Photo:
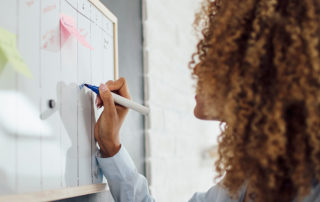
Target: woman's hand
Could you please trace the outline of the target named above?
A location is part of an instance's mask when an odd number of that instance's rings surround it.
[[[99,108],[103,106],[104,109],[97,122],[95,126],[94,132],[94,136],[100,147],[102,157],[110,157],[114,155],[119,151],[121,146],[120,142],[119,133],[121,126],[128,112],[128,108],[114,103],[111,93],[111,91],[131,100],[126,81],[123,77],[115,81],[109,81],[105,84],[101,84],[99,88],[100,96],[97,97],[96,103]]]

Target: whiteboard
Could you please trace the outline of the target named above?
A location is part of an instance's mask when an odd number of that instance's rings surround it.
[[[0,74],[0,197],[28,193],[39,193],[50,190],[62,190],[66,193],[65,189],[86,186],[88,191],[88,185],[100,184],[97,189],[91,188],[91,192],[101,191],[106,186],[101,186],[103,180],[95,158],[97,147],[93,135],[94,124],[102,111],[96,109],[94,102],[95,95],[87,89],[78,89],[81,83],[97,84],[118,78],[117,33],[117,18],[97,0],[0,0],[0,28],[16,35],[17,49],[33,77],[31,79],[16,71],[12,64],[6,63]],[[74,20],[75,31],[69,31],[66,35],[66,30],[61,21],[63,15]],[[49,100],[53,100],[55,104],[54,109],[49,107]]]

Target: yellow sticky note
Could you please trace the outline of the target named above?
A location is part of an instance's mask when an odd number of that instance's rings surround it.
[[[6,59],[16,71],[22,74],[27,77],[32,78],[32,75],[26,64],[24,62],[19,52],[16,47],[16,35],[4,29],[0,28],[0,71],[5,66],[6,62],[7,61],[2,61]]]

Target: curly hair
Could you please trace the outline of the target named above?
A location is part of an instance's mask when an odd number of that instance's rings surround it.
[[[201,39],[189,65],[192,71],[192,76],[197,82],[196,91],[204,97],[205,108],[205,114],[210,117],[217,100],[223,101],[219,113],[222,120],[220,127],[221,133],[218,138],[219,147],[218,151],[219,157],[215,164],[218,175],[216,179],[223,177],[222,185],[229,191],[230,195],[236,197],[242,185],[248,182],[252,187],[256,197],[255,201],[263,202],[300,200],[310,192],[313,180],[320,181],[320,54],[320,0],[217,0],[213,1],[207,0],[201,15],[197,16],[196,21],[201,30]]]

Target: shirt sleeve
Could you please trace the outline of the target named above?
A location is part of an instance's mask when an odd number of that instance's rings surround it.
[[[99,151],[96,156],[99,166],[107,180],[110,190],[115,202],[155,202],[154,198],[150,195],[146,178],[137,172],[137,170],[130,156],[122,144],[119,152],[115,155],[111,157],[107,158],[102,158]]]

